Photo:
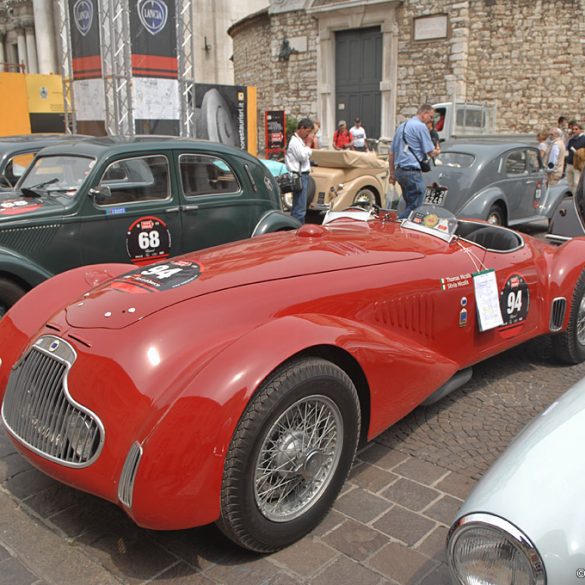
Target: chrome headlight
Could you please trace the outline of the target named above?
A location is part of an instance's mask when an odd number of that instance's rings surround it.
[[[457,521],[451,528],[448,541],[448,558],[451,571],[461,585],[546,585],[546,575],[543,562],[537,550],[530,540],[517,528],[508,522],[490,514],[476,513],[465,516]]]

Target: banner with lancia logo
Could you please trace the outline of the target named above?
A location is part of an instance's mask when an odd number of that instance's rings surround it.
[[[131,54],[134,98],[135,131],[140,134],[163,134],[178,135],[180,114],[176,25],[176,0],[138,0],[130,3]]]
[[[177,79],[178,73],[176,27],[176,11],[175,0],[139,0],[135,2],[130,2],[130,18],[132,57],[132,72],[134,77],[149,77]]]
[[[73,76],[74,80],[102,78],[99,20],[97,0],[69,0],[69,7],[71,27],[71,45]]]
[[[68,4],[70,24],[71,50],[73,81],[72,87],[75,98],[75,113],[78,124],[77,130],[81,133],[94,134],[105,134],[105,99],[104,95],[99,13],[99,0],[69,0]]]

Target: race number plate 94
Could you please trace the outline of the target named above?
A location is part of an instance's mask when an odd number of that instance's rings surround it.
[[[529,306],[529,289],[527,283],[521,275],[516,274],[509,277],[505,284],[503,289],[500,294],[500,306],[503,319],[505,325],[510,325],[524,321],[527,317]]]

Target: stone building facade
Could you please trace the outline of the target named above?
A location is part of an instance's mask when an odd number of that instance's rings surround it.
[[[383,52],[379,90],[381,103],[380,136],[391,137],[398,121],[413,114],[420,103],[457,100],[483,102],[496,106],[497,132],[531,132],[555,122],[559,114],[585,121],[585,0],[400,0],[272,0],[270,7],[239,21],[228,30],[234,41],[235,82],[258,86],[258,111],[282,109],[294,117],[311,116],[321,119],[324,136],[331,136],[337,120],[344,115],[335,97],[336,35],[343,31],[379,27]],[[295,50],[286,56],[282,50],[286,44]]]

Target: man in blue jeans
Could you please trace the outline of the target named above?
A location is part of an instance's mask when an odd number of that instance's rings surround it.
[[[417,114],[399,126],[394,137],[389,158],[390,172],[389,180],[391,184],[398,182],[402,190],[402,194],[406,205],[405,209],[399,214],[399,218],[407,218],[413,210],[420,206],[424,202],[425,190],[426,186],[421,169],[421,161],[439,154],[440,150],[433,145],[427,125],[433,119],[434,109],[429,104],[424,104],[419,107]]]
[[[302,188],[301,191],[293,192],[293,201],[291,215],[303,223],[305,222],[306,209],[307,205],[307,193],[310,169],[310,159],[312,151],[305,143],[306,138],[313,129],[314,125],[312,121],[308,118],[304,118],[299,121],[296,132],[290,139],[285,158],[285,162],[287,169],[291,172],[299,173],[301,177]]]

